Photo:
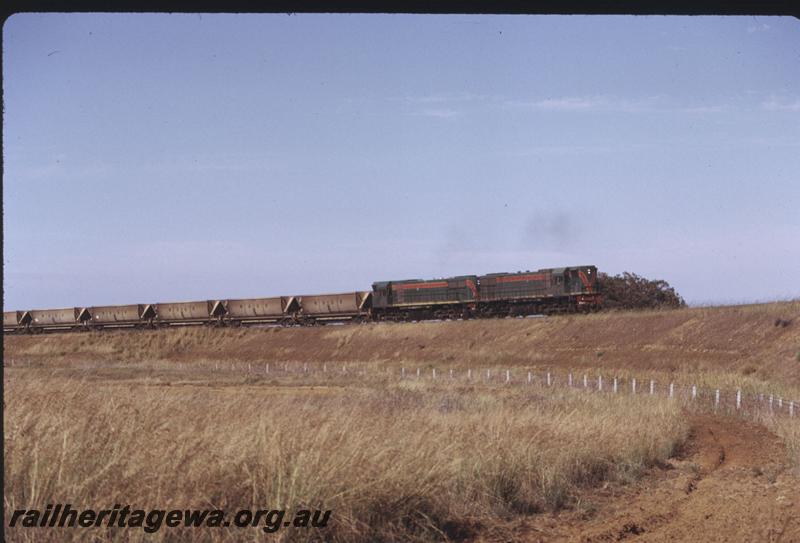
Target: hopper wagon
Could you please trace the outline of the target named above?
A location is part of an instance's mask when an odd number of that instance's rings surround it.
[[[156,314],[154,305],[150,304],[128,304],[130,305],[110,306],[95,306],[84,308],[80,316],[80,320],[87,326],[92,329],[101,329],[107,327],[132,327],[147,325],[152,325]]]
[[[163,303],[157,303],[154,308],[155,314],[154,322],[157,324],[176,325],[196,324],[211,323],[220,320],[224,313],[224,307],[221,301],[207,300],[202,301]]]
[[[235,325],[240,325],[244,323],[274,323],[289,324],[296,321],[296,316],[299,310],[299,303],[296,297],[290,296],[244,299],[230,299],[222,302],[224,313],[223,321]]]
[[[34,310],[29,311],[30,317],[30,322],[28,326],[36,330],[50,329],[55,330],[70,330],[80,328],[79,316],[81,312],[81,308],[75,307],[70,308],[56,309]]]
[[[22,330],[28,325],[31,319],[29,311],[4,311],[3,331],[8,332],[14,332]]]
[[[373,293],[360,291],[336,294],[306,295],[297,297],[300,309],[299,314],[299,321],[310,324],[320,324],[327,321],[344,320],[360,321],[368,318]]]

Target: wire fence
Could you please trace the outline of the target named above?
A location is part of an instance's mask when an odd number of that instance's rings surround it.
[[[286,362],[224,362],[198,361],[151,365],[149,369],[165,370],[183,375],[191,375],[199,370],[229,375],[243,375],[267,377],[291,377],[295,379],[333,380],[374,377],[392,380],[428,382],[443,385],[526,387],[541,389],[569,389],[597,394],[620,395],[625,394],[644,397],[664,397],[679,401],[692,408],[748,416],[774,415],[800,419],[800,400],[777,394],[739,388],[718,388],[689,383],[682,383],[661,379],[595,374],[587,372],[547,370],[520,368],[499,369],[495,367],[475,368],[400,367],[380,363]],[[33,364],[28,360],[17,361],[10,359],[3,362],[6,367],[47,367],[42,364]],[[96,363],[70,364],[70,368],[88,371],[109,366]]]
[[[589,373],[500,369],[495,368],[450,370],[442,371],[435,368],[423,370],[419,368],[410,371],[402,366],[399,371],[399,379],[462,382],[479,384],[536,387],[542,389],[566,388],[599,394],[617,395],[621,394],[666,397],[699,408],[705,408],[717,412],[738,413],[744,415],[767,414],[800,418],[800,400],[769,393],[710,387],[646,378],[607,376],[601,374],[591,375]]]

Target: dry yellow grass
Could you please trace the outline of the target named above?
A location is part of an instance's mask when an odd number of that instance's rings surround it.
[[[299,329],[213,329],[202,327],[163,331],[68,334],[5,338],[5,511],[62,502],[100,509],[122,502],[145,508],[244,508],[333,509],[332,525],[319,533],[283,530],[276,537],[301,541],[314,537],[338,541],[456,540],[520,515],[560,508],[581,500],[585,490],[607,480],[630,481],[651,465],[664,461],[687,435],[687,417],[681,403],[661,396],[589,394],[576,390],[478,383],[477,371],[509,369],[518,381],[531,369],[540,377],[548,370],[562,380],[571,369],[576,377],[604,375],[607,390],[614,375],[626,388],[631,378],[657,381],[660,393],[670,383],[730,391],[800,398],[800,302],[748,306],[574,316],[546,319],[377,325]],[[167,530],[146,536],[139,531],[97,530],[11,530],[8,540],[153,540],[264,541],[260,529]],[[760,413],[761,421],[783,438],[800,476],[800,431],[797,421]],[[419,366],[427,379],[398,381],[401,365],[412,375]],[[463,380],[467,367],[474,369],[475,383]],[[774,326],[775,318],[789,319],[790,326]],[[450,368],[462,378],[445,379]],[[431,383],[431,368],[442,376]]]
[[[56,372],[16,367],[5,372],[5,509],[45,507],[47,503],[64,502],[100,509],[127,502],[143,508],[220,508],[229,510],[304,507],[334,510],[330,526],[315,536],[338,541],[439,540],[447,536],[459,537],[499,519],[561,507],[574,501],[583,488],[609,479],[631,480],[652,464],[666,460],[686,434],[686,423],[676,403],[660,398],[607,397],[564,390],[542,393],[519,387],[455,387],[427,383],[354,380],[330,387],[301,387],[255,380],[230,387],[205,380],[183,385],[163,373],[140,379],[128,370],[124,379],[68,370]],[[103,528],[75,529],[9,530],[9,540],[54,541],[114,538],[118,540],[166,540],[183,539],[264,541],[264,533],[257,529],[166,529],[148,537],[136,530],[105,532]],[[307,540],[309,531],[288,529],[277,536],[289,540]]]
[[[795,476],[800,477],[800,423],[798,423],[797,418],[792,419],[785,417],[776,417],[763,414],[756,419],[763,424],[781,438],[785,445]]]

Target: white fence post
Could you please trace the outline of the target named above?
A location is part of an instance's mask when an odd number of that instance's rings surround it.
[[[790,417],[793,417],[794,415],[794,401],[790,401],[789,407],[789,411]]]
[[[416,375],[417,379],[419,379],[421,374],[421,372],[420,368],[417,368]]]
[[[471,380],[472,376],[472,371],[470,367],[467,374],[468,380]]]
[[[436,370],[434,367],[432,370],[432,379],[435,380],[436,378]]]
[[[588,388],[588,378],[586,374],[584,374],[583,379],[583,384],[584,388]]]
[[[342,368],[342,372],[345,373],[346,373],[347,369],[346,368],[346,364],[343,364]]]
[[[571,387],[573,386],[573,375],[571,371],[568,375],[568,386]]]
[[[736,408],[738,411],[741,407],[741,390],[739,389],[737,389],[736,400]]]
[[[696,398],[697,394],[697,389],[696,385],[692,385],[692,390],[691,395],[693,401]]]
[[[782,397],[779,397],[778,400],[778,406],[780,410],[782,410],[783,400],[782,402]]]
[[[490,369],[487,369],[486,376],[487,380],[490,380],[491,374]]]
[[[453,377],[453,369],[451,369],[453,368],[449,369],[449,377],[452,381]]]
[[[401,379],[405,378],[405,368],[403,367],[401,367]]]
[[[636,394],[636,379],[634,378],[632,378],[632,393],[635,394]]]
[[[719,404],[720,394],[720,390],[718,389],[716,389],[715,394],[715,409],[717,408]]]
[[[770,394],[769,399],[769,403],[768,401],[769,406],[769,410],[772,411],[773,409],[773,394]]]
[[[550,372],[547,372],[547,386],[551,386],[551,376]]]
[[[653,395],[654,393],[654,380],[651,379],[650,382],[650,395]]]
[[[323,365],[323,372],[327,372],[327,365],[325,362]]]
[[[602,379],[602,375],[599,375],[598,378],[598,390],[601,391],[602,391],[602,383],[603,385]]]
[[[506,372],[506,383],[510,382],[510,370],[507,369]]]
[[[530,384],[532,380],[532,375],[530,371],[528,371],[527,376],[527,382]]]
[[[304,363],[304,373],[307,373],[308,371],[308,367],[307,363],[308,362]]]
[[[614,377],[613,380],[613,393],[616,394],[618,389],[618,381],[617,377]]]

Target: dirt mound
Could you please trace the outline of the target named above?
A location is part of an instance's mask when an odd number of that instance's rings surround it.
[[[800,301],[752,305],[657,311],[607,313],[543,318],[333,326],[306,328],[256,328],[224,329],[197,327],[150,331],[119,331],[4,337],[6,357],[123,360],[151,360],[360,361],[460,365],[523,365],[580,368],[604,366],[637,370],[696,371],[721,371],[734,372],[796,385],[800,383]]]

